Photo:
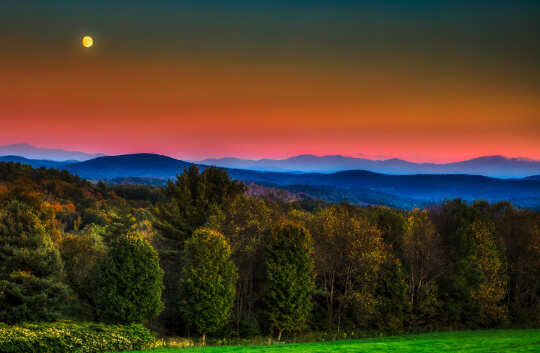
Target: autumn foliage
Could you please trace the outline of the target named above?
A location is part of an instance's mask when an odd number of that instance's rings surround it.
[[[396,332],[459,328],[481,328],[540,325],[540,214],[504,203],[449,201],[422,209],[408,210],[326,203],[316,200],[282,201],[270,196],[248,196],[244,185],[231,179],[224,171],[215,168],[187,170],[165,188],[147,186],[92,183],[61,171],[33,168],[11,163],[0,163],[0,321],[12,324],[23,321],[50,321],[59,318],[116,323],[143,323],[163,334],[244,337],[269,334],[291,336],[305,331],[348,332],[362,330]]]

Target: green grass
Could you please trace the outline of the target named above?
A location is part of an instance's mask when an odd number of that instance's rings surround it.
[[[490,352],[540,352],[540,330],[486,330],[482,331],[460,331],[398,336],[345,341],[339,341],[319,343],[301,343],[266,346],[236,346],[156,349],[139,352],[158,353],[262,353],[315,353],[338,352],[348,353],[367,352],[473,352],[477,353]]]

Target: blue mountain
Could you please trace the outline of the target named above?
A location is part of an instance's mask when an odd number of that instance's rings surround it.
[[[345,201],[363,204],[380,204],[404,208],[421,207],[447,199],[460,198],[470,201],[476,200],[497,201],[511,201],[517,206],[535,209],[540,209],[540,180],[535,178],[515,179],[502,179],[477,175],[455,174],[424,174],[396,175],[377,173],[364,170],[352,170],[333,173],[301,173],[271,172],[229,168],[224,168],[234,179],[264,185],[270,185],[306,195],[311,197],[333,202]],[[117,183],[125,180],[129,183],[138,183],[165,184],[167,180],[175,177],[189,167],[192,163],[157,154],[133,154],[101,157],[87,161],[53,166],[91,180],[103,180]],[[26,159],[22,159],[22,163],[33,163]],[[198,165],[201,170],[208,167],[205,165]]]
[[[141,154],[134,154],[102,157],[96,158],[88,161],[71,164],[63,168],[72,173],[88,179],[109,179],[125,177],[164,178],[171,178],[182,173],[184,169],[189,167],[192,163],[186,162],[162,155],[152,154]]]
[[[486,156],[459,162],[442,164],[430,163],[416,163],[398,159],[374,160],[336,155],[323,156],[305,155],[301,155],[289,158],[277,160],[273,159],[249,160],[234,158],[208,159],[197,162],[202,164],[230,168],[249,169],[263,171],[294,172],[309,172],[330,173],[347,170],[367,170],[380,173],[391,174],[460,174],[481,175],[502,178],[522,178],[529,175],[540,174],[540,162],[521,158],[509,158],[501,156]]]
[[[69,164],[73,163],[78,161],[66,161],[62,162],[47,160],[30,159],[18,156],[11,156],[0,156],[0,162],[12,162],[24,164],[28,164],[34,168],[38,168],[43,167],[60,169]]]
[[[297,173],[269,172],[240,169],[224,168],[234,179],[250,182],[271,184],[288,188],[306,186],[317,188],[320,194],[321,188],[329,190],[333,189],[343,195],[350,195],[352,200],[358,200],[363,195],[367,195],[367,191],[381,195],[388,201],[392,196],[408,207],[419,206],[439,202],[445,199],[462,198],[466,200],[511,201],[520,206],[533,208],[540,207],[540,181],[523,179],[501,179],[476,175],[454,174],[432,174],[390,175],[361,170],[353,170],[334,173]],[[138,178],[155,178],[170,179],[183,172],[191,163],[160,155],[150,154],[134,154],[99,158],[66,166],[64,168],[73,173],[89,179]],[[200,169],[205,169],[206,165],[199,165]]]
[[[21,143],[17,144],[13,144],[0,146],[0,156],[15,156],[24,157],[30,159],[58,161],[84,161],[98,157],[103,156],[103,154],[91,154],[83,152],[58,149],[43,148],[34,146],[26,143]]]

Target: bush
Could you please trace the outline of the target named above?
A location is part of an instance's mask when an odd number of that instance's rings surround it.
[[[147,329],[138,323],[124,326],[92,323],[56,322],[54,323],[24,324],[13,326],[0,323],[0,352],[7,353],[25,353],[29,352],[36,353],[68,353],[85,353],[119,351],[144,349],[153,345],[156,337]]]

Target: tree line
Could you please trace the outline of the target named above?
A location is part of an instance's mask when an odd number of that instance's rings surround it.
[[[362,330],[397,332],[460,328],[483,328],[513,326],[538,326],[540,322],[540,213],[515,208],[509,203],[466,202],[450,200],[423,210],[402,210],[308,201],[285,202],[274,199],[248,196],[244,183],[233,180],[222,170],[210,167],[201,172],[193,165],[165,188],[93,184],[65,172],[33,168],[4,162],[0,167],[0,322],[51,321],[61,318],[124,324],[139,322],[168,335],[232,336],[293,335],[308,331],[347,332]]]

